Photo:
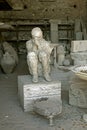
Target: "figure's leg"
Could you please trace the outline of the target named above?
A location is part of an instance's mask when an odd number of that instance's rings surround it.
[[[33,77],[32,81],[34,82],[38,82],[38,69],[37,71],[38,65],[38,59],[36,54],[34,53],[36,52],[29,52],[27,56],[27,63],[31,72],[32,72]]]
[[[49,63],[49,59],[48,55],[44,52],[40,52],[39,55],[39,59],[42,64],[43,69],[44,77],[47,81],[51,81],[51,79],[49,73],[49,66],[50,68]]]

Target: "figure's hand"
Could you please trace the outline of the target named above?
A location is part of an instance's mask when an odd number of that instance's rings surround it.
[[[39,39],[36,37],[34,37],[34,42],[38,47],[39,45]]]

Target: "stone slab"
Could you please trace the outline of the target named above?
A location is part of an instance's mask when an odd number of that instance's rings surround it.
[[[39,82],[37,83],[33,83],[32,81],[32,77],[28,75],[24,75],[22,76],[18,76],[18,94],[21,105],[25,112],[26,111],[33,111],[33,106],[34,102],[38,99],[43,99],[47,98],[52,99],[50,98],[55,98],[59,99],[60,102],[61,98],[61,83],[60,81],[56,81],[48,82],[43,79],[44,78],[39,78]]]
[[[71,84],[69,91],[69,104],[74,105],[72,106],[76,106],[82,108],[87,108],[87,82],[83,82],[83,80],[81,83],[81,80],[79,79],[77,80],[80,80],[80,82],[75,82],[77,81],[73,82],[73,84]]]
[[[74,65],[82,65],[87,64],[87,60],[83,60],[75,59],[74,61]]]
[[[72,41],[71,44],[71,52],[80,52],[87,51],[87,40],[79,40],[77,41]]]
[[[78,52],[76,53],[72,53],[70,54],[72,59],[75,60],[73,59],[83,60],[87,60],[87,52]]]

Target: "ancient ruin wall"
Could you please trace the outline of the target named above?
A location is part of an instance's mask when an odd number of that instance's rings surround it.
[[[86,6],[87,0],[22,0],[24,4],[24,10],[20,11],[0,11],[0,17],[3,18],[15,18],[32,19],[68,19],[66,18],[71,19],[75,19],[81,17],[83,17],[83,19],[86,19]]]

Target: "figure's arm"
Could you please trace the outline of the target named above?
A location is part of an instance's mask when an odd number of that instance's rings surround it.
[[[26,46],[27,52],[33,51],[32,50],[32,45],[31,40],[30,40],[26,42]]]
[[[46,43],[44,48],[45,50],[48,54],[52,54],[51,53],[53,49],[53,46],[51,46],[51,43],[47,42]]]

